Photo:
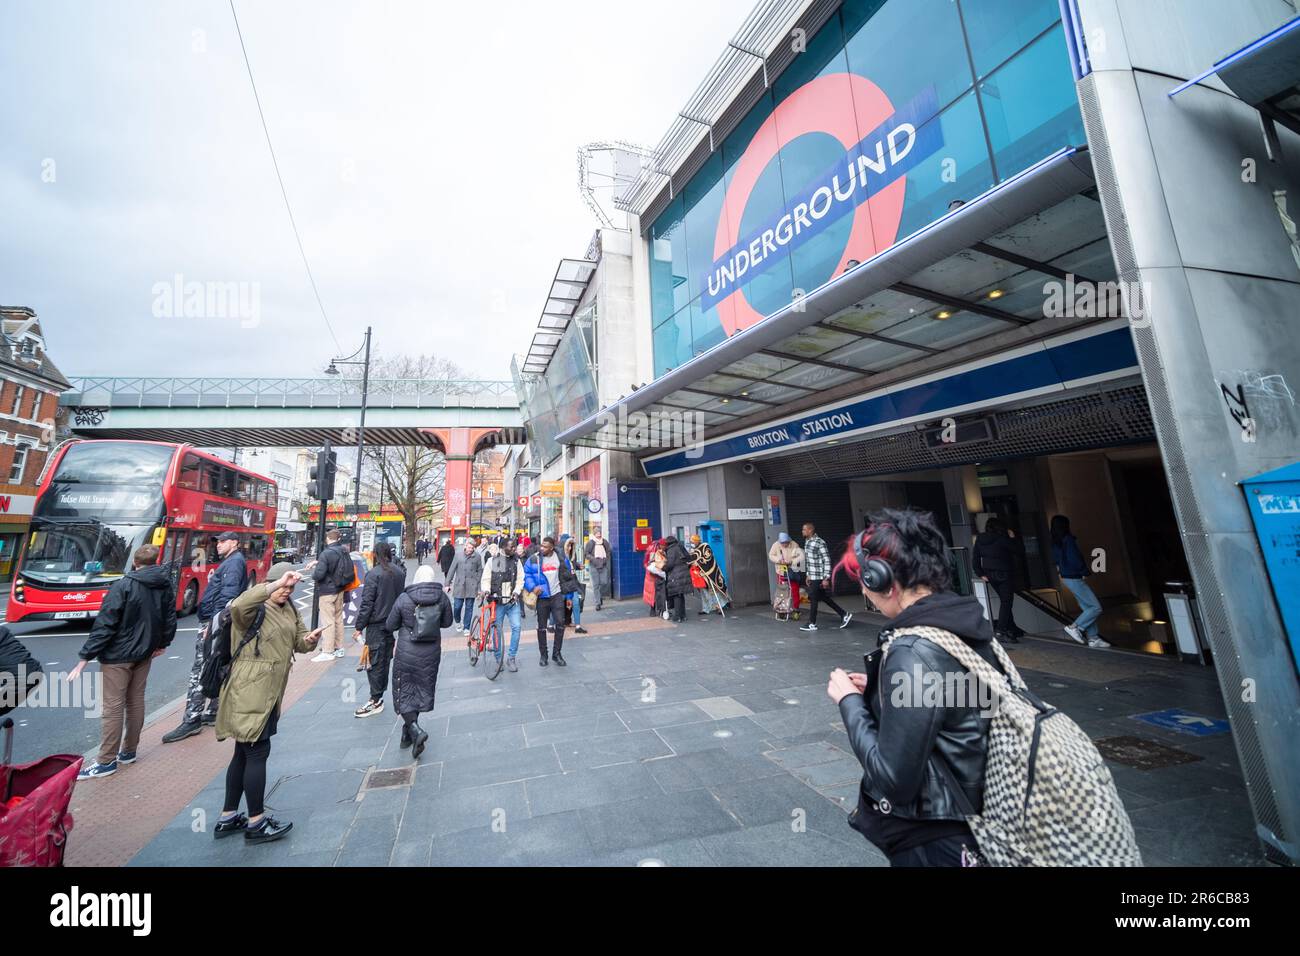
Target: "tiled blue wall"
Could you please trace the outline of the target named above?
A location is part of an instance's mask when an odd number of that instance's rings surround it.
[[[633,534],[638,519],[648,519],[652,534],[656,537],[662,534],[658,487],[656,481],[614,482],[607,487],[608,518],[607,532],[614,546],[614,564],[611,580],[615,598],[637,597],[642,593],[645,575],[643,553],[633,550]],[[624,486],[628,491],[619,491]]]

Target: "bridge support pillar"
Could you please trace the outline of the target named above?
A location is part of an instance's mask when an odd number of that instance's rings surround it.
[[[459,532],[467,533],[471,525],[471,511],[474,458],[486,439],[500,433],[501,429],[492,428],[452,427],[421,429],[426,433],[435,437],[443,449],[446,461],[444,492],[444,512],[439,532],[449,531],[454,539]]]

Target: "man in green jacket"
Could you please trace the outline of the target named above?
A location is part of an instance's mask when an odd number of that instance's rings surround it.
[[[292,823],[278,821],[264,814],[266,767],[294,654],[311,652],[325,626],[308,632],[290,598],[302,576],[287,562],[272,566],[267,582],[250,587],[231,604],[231,670],[220,694],[216,730],[217,739],[235,738],[235,752],[227,771],[225,805],[213,834],[218,839],[242,831],[248,843],[267,842],[281,838],[292,828]],[[239,651],[240,645],[263,610],[261,622],[254,638]],[[241,797],[247,800],[248,816],[239,812]]]

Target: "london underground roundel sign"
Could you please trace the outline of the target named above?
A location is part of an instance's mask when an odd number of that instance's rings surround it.
[[[717,307],[720,321],[728,336],[755,324],[765,317],[746,297],[745,285],[843,217],[851,217],[847,238],[831,275],[819,276],[815,286],[842,272],[851,260],[864,261],[893,244],[898,237],[906,193],[906,172],[937,150],[943,141],[938,122],[925,124],[937,111],[933,88],[928,88],[899,110],[873,81],[857,74],[839,73],[821,76],[800,87],[780,103],[760,127],[731,174],[717,228],[712,265],[701,283],[701,308]],[[784,183],[785,206],[741,233],[750,199],[766,170],[783,150],[798,149],[801,137],[833,137],[845,151],[830,168],[805,183]]]

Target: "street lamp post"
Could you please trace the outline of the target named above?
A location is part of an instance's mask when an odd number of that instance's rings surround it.
[[[371,327],[367,327],[363,347],[349,356],[342,358],[334,358],[325,372],[331,375],[340,375],[337,365],[362,365],[363,371],[360,422],[358,432],[356,471],[354,481],[354,506],[359,512],[360,496],[360,479],[362,472],[364,445],[364,433],[367,405],[371,347]],[[361,362],[353,359],[364,350],[364,358]]]

